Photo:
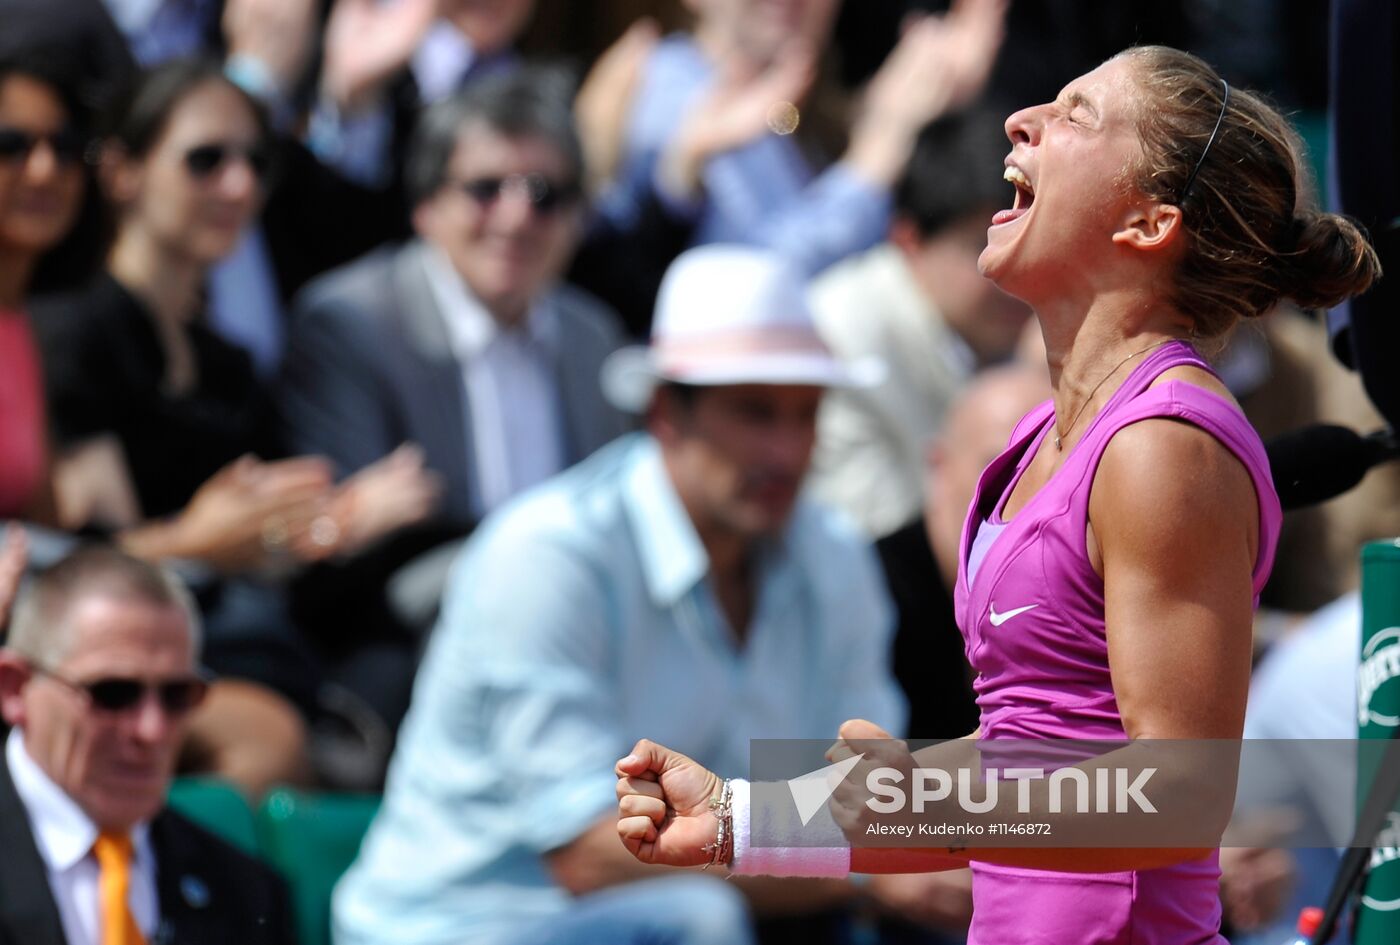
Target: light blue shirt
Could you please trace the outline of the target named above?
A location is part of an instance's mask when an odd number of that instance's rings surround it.
[[[614,764],[641,736],[659,741],[730,777],[748,773],[750,738],[832,738],[841,721],[865,717],[898,732],[907,711],[889,667],[893,615],[875,557],[843,520],[811,504],[799,503],[784,533],[761,558],[755,612],[742,647],[737,645],[707,581],[707,555],[667,475],[655,440],[634,433],[511,503],[481,527],[458,560],[391,766],[385,801],[356,862],[335,891],[335,926],[339,945],[516,941],[522,929],[569,908],[569,894],[554,883],[542,854],[567,844],[616,810]]]
[[[709,90],[715,79],[715,69],[690,37],[678,34],[664,40],[647,60],[627,127],[622,169],[616,186],[600,200],[598,210],[620,231],[630,230],[653,192],[679,216],[693,215],[696,222],[693,244],[728,242],[768,247],[785,255],[803,273],[810,276],[845,257],[874,246],[886,237],[891,209],[889,191],[870,183],[839,161],[817,175],[792,137],[767,133],[744,146],[712,158],[702,171],[704,201],[693,207],[682,206],[656,185],[656,169],[661,153],[680,128],[690,108]]]

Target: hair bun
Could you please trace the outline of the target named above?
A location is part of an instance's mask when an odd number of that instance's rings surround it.
[[[1350,218],[1333,213],[1305,210],[1295,214],[1292,225],[1295,247],[1280,257],[1282,264],[1282,294],[1306,308],[1330,308],[1350,297],[1366,291],[1381,274],[1380,262],[1361,227]]]

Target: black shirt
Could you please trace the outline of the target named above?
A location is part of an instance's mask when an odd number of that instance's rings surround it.
[[[144,515],[163,516],[184,507],[198,487],[224,465],[246,452],[275,455],[269,398],[261,386],[246,352],[215,334],[197,317],[186,327],[196,365],[197,383],[178,397],[165,390],[166,359],[151,311],[109,274],[103,273],[88,288],[35,301],[31,312],[44,370],[51,434],[59,447],[105,433],[115,434],[122,446]]]

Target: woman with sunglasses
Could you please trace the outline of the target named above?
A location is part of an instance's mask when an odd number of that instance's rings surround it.
[[[618,763],[621,837],[643,861],[676,865],[721,861],[735,871],[807,875],[928,871],[972,864],[974,913],[969,942],[1222,945],[1217,845],[1231,809],[1235,758],[1199,750],[1227,748],[1241,737],[1250,670],[1252,609],[1271,569],[1281,516],[1261,442],[1198,349],[1215,345],[1239,320],[1263,315],[1286,297],[1306,307],[1326,307],[1366,290],[1379,275],[1377,256],[1352,221],[1305,205],[1298,141],[1283,117],[1255,94],[1232,88],[1200,59],[1162,46],[1128,50],[1066,86],[1056,101],[1016,112],[1005,123],[1011,146],[1003,171],[1015,188],[1014,205],[993,216],[979,266],[1000,288],[1030,303],[1041,324],[1054,396],[1022,419],[1005,450],[983,473],[964,524],[956,600],[982,716],[977,734],[913,753],[867,721],[847,721],[827,758],[852,766],[833,794],[831,812],[851,847],[818,851],[753,847],[742,823],[751,810],[747,783],[726,784],[719,817],[707,802],[722,790],[719,777],[667,749],[644,741]],[[875,847],[869,777],[876,768],[957,770],[1030,766],[1041,772],[995,793],[973,784],[971,801],[998,796],[982,826],[1050,828],[1050,840],[998,849],[961,839],[929,839],[919,848]],[[1044,777],[1071,738],[1111,743],[1114,750],[1068,774],[1098,777],[1111,766],[1139,776],[1161,759],[1144,797],[1160,814],[1125,802],[1132,789],[1117,780],[1118,801],[1099,795],[1105,813],[1061,814]],[[965,823],[971,810],[949,799],[924,809],[927,822]]]
[[[184,60],[162,66],[142,78],[102,145],[99,174],[116,214],[115,236],[100,275],[81,290],[35,301],[35,329],[43,355],[51,425],[65,451],[56,478],[60,517],[67,522],[119,525],[174,516],[171,529],[144,528],[126,543],[138,554],[197,558],[228,574],[256,571],[287,558],[314,559],[357,550],[398,525],[416,520],[434,493],[411,450],[332,492],[328,464],[314,458],[255,461],[280,455],[269,394],[258,379],[247,352],[214,333],[204,322],[205,282],[213,265],[231,253],[262,205],[271,156],[269,130],[261,107],[209,60]]]
[[[151,560],[193,558],[227,574],[262,565],[268,557],[257,532],[258,512],[284,515],[289,523],[309,518],[329,488],[329,475],[321,464],[306,463],[277,477],[243,454],[266,448],[269,411],[246,356],[213,336],[198,320],[201,286],[206,267],[229,251],[258,205],[262,124],[254,104],[209,66],[157,72],[139,88],[117,136],[121,144],[104,156],[84,138],[62,152],[80,182],[85,168],[99,172],[117,219],[103,269],[64,292],[42,295],[31,304],[34,332],[42,356],[45,408],[54,456],[48,470],[53,503],[41,520],[65,528],[99,528],[134,553]],[[292,703],[271,688],[281,680],[239,660],[220,659],[220,635],[238,606],[263,614],[274,608],[248,604],[268,595],[214,583],[206,608],[209,663],[225,676],[191,726],[197,765],[228,775],[255,792],[268,782],[297,775],[304,764],[304,725]],[[223,162],[243,173],[212,192],[198,189],[220,163],[198,149],[205,144],[241,151],[244,160]],[[311,660],[288,644],[276,648],[287,679],[310,675]],[[245,639],[238,647],[261,657],[269,647]],[[171,132],[183,136],[172,150]]]
[[[54,524],[40,362],[26,308],[31,291],[81,283],[98,265],[105,232],[105,210],[89,168],[83,161],[93,119],[77,91],[79,69],[58,49],[33,48],[0,52],[0,379],[0,519],[21,519]],[[0,539],[0,632],[6,625],[9,605],[25,567],[26,547],[23,530],[8,525]]]
[[[100,177],[116,214],[116,233],[102,274],[80,291],[39,301],[35,310],[55,431],[65,446],[105,433],[117,441],[141,516],[162,517],[180,509],[211,474],[245,453],[269,454],[269,404],[245,353],[213,333],[202,321],[205,279],[212,265],[231,252],[259,208],[267,159],[267,133],[259,107],[211,62],[191,61],[158,69],[141,81],[102,151]],[[89,509],[69,511],[70,516],[86,520]]]
[[[101,202],[83,160],[92,121],[79,100],[76,72],[56,50],[32,50],[0,56],[0,379],[0,518],[52,519],[40,362],[26,308],[33,289],[78,283],[95,268],[101,243]]]
[[[316,456],[280,459],[271,402],[246,352],[217,335],[203,322],[204,288],[209,269],[232,251],[261,206],[269,153],[268,128],[258,105],[212,62],[191,59],[162,66],[142,78],[104,143],[99,174],[116,214],[115,234],[104,271],[80,291],[43,299],[34,306],[36,331],[43,353],[51,423],[60,453],[55,472],[57,509],[64,522],[122,528],[122,545],[142,558],[191,558],[212,566],[218,577],[204,596],[208,664],[222,675],[260,682],[310,713],[316,701],[318,663],[288,614],[279,579],[299,563],[353,551],[431,509],[436,490],[412,452],[394,457],[342,487],[334,485],[329,464]],[[216,752],[236,759],[251,790],[289,776],[303,759],[301,725],[284,700],[249,686],[230,717],[243,708],[261,713],[284,734],[281,753],[267,751],[268,740],[226,725],[212,735]],[[231,690],[225,685],[212,693],[210,705],[218,705]]]

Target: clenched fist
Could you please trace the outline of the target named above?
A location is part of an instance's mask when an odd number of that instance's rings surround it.
[[[711,800],[720,794],[722,779],[687,756],[645,739],[636,743],[631,753],[616,764],[619,811],[618,832],[626,848],[643,863],[685,867],[707,864],[713,855],[704,848],[716,839],[718,820],[710,805]]]

